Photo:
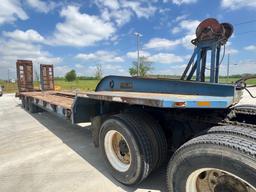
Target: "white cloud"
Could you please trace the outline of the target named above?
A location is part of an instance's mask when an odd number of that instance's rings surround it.
[[[174,40],[174,41],[166,39],[160,38],[154,38],[152,39],[146,44],[143,46],[147,49],[165,49],[172,48],[180,44],[180,41],[178,40]]]
[[[47,13],[52,10],[56,7],[56,3],[52,1],[46,2],[48,1],[36,0],[26,0],[29,6],[40,12],[45,13]]]
[[[194,47],[194,46],[191,42],[191,40],[196,38],[195,32],[197,27],[200,23],[200,21],[196,20],[182,20],[177,26],[172,29],[172,33],[181,33],[186,34],[182,37],[174,40],[163,39],[159,38],[154,38],[149,41],[145,46],[145,48],[159,48],[157,49],[166,48],[164,49],[172,48],[179,45],[183,45],[185,48],[189,49],[193,49]]]
[[[0,7],[0,25],[6,23],[11,23],[17,20],[18,19],[25,20],[29,18],[25,11],[22,8],[19,0],[1,0]]]
[[[28,42],[23,42],[14,40],[10,39],[12,40],[4,41],[3,41],[1,45],[1,49],[0,56],[4,57],[5,58],[11,58],[30,59],[36,59],[38,60],[59,62],[60,60],[59,58],[55,59],[57,58],[50,57],[50,55],[48,52],[44,51],[40,45],[36,45]],[[52,60],[48,59],[51,58],[52,58]]]
[[[134,15],[135,15],[139,18],[148,18],[153,15],[156,12],[157,8],[151,5],[151,3],[144,4],[141,2],[137,1],[119,0],[121,1],[115,0],[96,0],[95,3],[99,8],[101,13],[101,17],[106,21],[114,21],[117,26],[121,26],[129,22]]]
[[[196,0],[163,0],[163,2],[168,3],[166,2],[173,1],[171,2],[178,5],[187,4],[195,3],[198,1]]]
[[[133,51],[135,52],[129,52],[125,55],[128,57],[133,59],[137,59],[137,51]],[[144,51],[140,51],[140,57],[149,57],[150,55],[150,53]]]
[[[89,54],[84,53],[80,53],[75,56],[75,58],[85,61],[95,61],[101,63],[117,63],[124,62],[124,59],[121,57],[116,55],[115,53],[101,50],[100,50],[93,53],[87,53]]]
[[[54,76],[57,77],[63,77],[65,74],[73,69],[75,69],[67,65],[56,65],[58,66],[54,66]],[[81,74],[77,72],[78,75],[82,75]]]
[[[170,13],[171,9],[169,8],[159,8],[158,11],[159,13],[165,15],[163,14],[168,14],[169,11]]]
[[[224,8],[234,10],[239,9],[245,7],[252,8],[256,8],[256,1],[254,0],[222,0],[221,2],[221,6]]]
[[[171,29],[172,34],[176,34],[180,32],[181,30],[181,28],[179,27],[175,27]]]
[[[227,54],[234,55],[238,53],[238,50],[233,48],[229,48],[227,51]]]
[[[18,41],[31,42],[42,42],[44,41],[44,37],[42,36],[36,31],[32,29],[30,29],[26,31],[22,31],[17,29],[18,30],[16,30],[12,32],[3,32],[3,35],[7,37],[11,38]]]
[[[123,65],[106,63],[107,64],[102,64],[102,69],[103,75],[128,75],[128,70],[125,70]],[[76,71],[79,76],[94,76],[96,72],[96,65],[89,65],[89,66],[86,64],[76,64],[75,67]]]
[[[195,46],[191,43],[191,39],[192,40],[196,38],[196,35],[194,34],[188,34],[186,35],[179,40],[181,41],[183,46],[188,49],[193,49]]]
[[[102,65],[103,71],[104,74],[113,75],[128,75],[128,70],[125,70],[123,66],[114,64],[104,64],[106,65]]]
[[[157,63],[166,64],[179,63],[184,61],[185,60],[181,57],[174,54],[168,53],[159,53],[154,55],[153,55],[149,57],[149,60],[154,62]]]
[[[120,4],[119,4],[118,0],[97,0],[96,3],[98,6],[104,6],[110,9],[116,10],[120,8]]]
[[[178,22],[187,18],[189,16],[186,14],[178,16],[175,18],[176,23],[177,22]]]
[[[200,23],[200,21],[198,20],[183,20],[179,23],[178,27],[182,30],[185,30],[186,33],[193,34],[195,33],[196,29]]]
[[[140,54],[140,56],[143,56],[149,58],[147,59],[155,63],[166,64],[179,63],[184,61],[183,57],[170,53],[164,53],[150,54],[149,52],[141,51]],[[134,52],[129,52],[125,55],[128,55],[126,56],[133,59],[137,59],[137,53],[136,51]]]
[[[225,48],[226,50],[226,54],[234,55],[238,53],[239,51],[236,49],[232,47],[232,42],[230,41],[229,40],[226,44]]]
[[[139,18],[142,17],[148,18],[155,13],[156,9],[157,11],[156,7],[152,6],[153,5],[148,4],[148,6],[142,6],[141,2],[135,1],[122,1],[122,6],[128,8],[132,9]]]
[[[132,15],[133,15],[131,11],[127,9],[123,9],[111,11],[107,9],[103,9],[101,15],[102,18],[106,21],[111,21],[111,19],[114,19],[115,23],[119,26],[121,26],[129,22],[132,17]]]
[[[256,51],[256,45],[251,45],[244,47],[245,50],[250,51]]]
[[[185,36],[182,37],[176,40],[178,42],[184,46],[185,47],[189,49],[193,49],[194,47],[194,45],[192,45],[191,40],[196,38],[195,32],[197,27],[200,23],[200,21],[196,20],[181,20],[178,25],[171,30],[173,34],[178,33],[185,33]]]
[[[103,21],[103,20],[96,16],[86,14],[79,11],[79,7],[73,6],[69,6],[61,10],[60,16],[65,19],[63,23],[57,23],[56,28],[53,39],[51,39],[51,44],[72,46],[83,47],[90,46],[100,41],[109,39],[115,32],[116,30],[110,22]]]
[[[9,69],[14,72],[10,74],[12,78],[16,78],[15,69],[15,64],[18,59],[32,60],[35,65],[35,69],[38,69],[38,63],[51,64],[57,64],[59,63],[63,60],[59,57],[52,56],[49,52],[45,51],[42,46],[36,44],[31,41],[24,41],[21,39],[14,38],[14,40],[11,36],[4,40],[0,38],[0,61],[1,59],[0,68],[0,77],[6,79],[7,79],[7,75],[6,73],[8,69]]]
[[[242,60],[238,62],[237,61],[238,65],[233,65],[231,69],[230,67],[230,74],[239,74],[250,73],[254,73],[255,70],[256,72],[256,61],[254,60]]]

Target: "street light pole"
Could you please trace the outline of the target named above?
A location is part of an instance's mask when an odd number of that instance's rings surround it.
[[[230,64],[230,53],[228,53],[228,57],[227,68],[227,84],[229,82],[230,70],[230,65],[231,65],[235,66],[239,64],[236,63]]]
[[[141,34],[137,32],[135,32],[134,35],[136,36],[137,46],[137,76],[140,76],[139,70],[140,68],[140,51],[139,53],[140,49],[140,37],[142,37],[142,34]]]
[[[227,66],[227,82],[229,82],[229,74],[230,60],[230,53],[228,53],[228,57]]]

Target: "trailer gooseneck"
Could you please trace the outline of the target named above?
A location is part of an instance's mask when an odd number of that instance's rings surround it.
[[[95,91],[82,93],[58,92],[53,90],[53,68],[49,69],[49,65],[42,65],[41,70],[44,78],[41,78],[42,91],[31,90],[31,72],[27,72],[25,62],[30,66],[29,62],[20,60],[17,63],[17,68],[19,91],[19,96],[25,109],[33,113],[44,110],[52,112],[75,123],[86,122],[92,122],[91,130],[95,146],[100,148],[109,171],[114,178],[125,185],[133,185],[141,182],[153,171],[161,166],[171,156],[167,171],[167,184],[169,192],[221,192],[225,191],[240,192],[256,192],[256,104],[238,105],[242,94],[241,89],[246,88],[243,80],[234,85],[218,84],[219,68],[221,61],[221,49],[232,34],[233,30],[232,25],[225,23],[220,24],[216,19],[207,19],[198,26],[196,34],[197,38],[192,41],[196,48],[180,80],[154,79],[148,79],[136,77],[107,76],[100,81]],[[210,72],[210,82],[206,82],[205,74],[208,53],[211,57]],[[19,66],[24,64],[22,75]],[[197,81],[192,81],[194,76]]]

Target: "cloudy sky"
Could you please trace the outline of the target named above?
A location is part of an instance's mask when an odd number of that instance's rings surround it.
[[[0,11],[0,79],[7,79],[8,69],[11,78],[15,78],[15,63],[17,59],[28,59],[33,60],[36,69],[39,63],[50,63],[55,65],[55,73],[59,76],[64,74],[71,69],[75,69],[79,75],[94,76],[96,64],[102,63],[104,75],[114,74],[119,75],[128,75],[128,69],[136,56],[136,43],[134,32],[138,31],[143,34],[141,41],[142,54],[154,62],[154,74],[180,74],[184,69],[194,49],[190,41],[194,36],[194,31],[201,20],[212,16],[223,22],[229,22],[235,25],[235,33],[226,47],[231,56],[231,63],[236,65],[231,65],[231,73],[256,72],[256,0],[217,0],[213,1],[199,0],[75,0],[54,1],[50,0],[1,0]],[[226,73],[226,57],[221,66],[222,75]]]

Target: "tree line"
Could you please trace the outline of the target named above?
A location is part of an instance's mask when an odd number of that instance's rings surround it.
[[[139,61],[139,65],[138,66],[138,61],[134,61],[129,69],[129,72],[131,76],[138,76],[136,75],[143,77],[148,76],[150,71],[153,69],[152,64],[154,64],[145,57],[140,57]],[[73,69],[66,73],[64,77],[57,77],[54,79],[58,80],[62,80],[64,79],[69,82],[77,80],[98,80],[102,78],[103,76],[102,64],[97,64],[96,67],[95,71],[95,75],[93,77],[81,76],[77,76],[76,71]]]
[[[138,66],[138,61],[133,61],[131,66],[129,69],[129,74],[132,76],[148,77],[155,78],[165,78],[180,79],[180,76],[178,75],[164,75],[150,74],[150,73],[153,69],[153,62],[149,61],[147,57],[142,56],[142,57],[139,58],[139,64]],[[67,73],[66,74],[64,78],[63,77],[55,78],[56,79],[64,79],[67,81],[73,81],[77,79],[80,80],[98,80],[102,78],[103,76],[102,64],[97,64],[96,67],[95,71],[95,75],[91,77],[83,76],[77,76],[75,70],[72,70]],[[238,79],[244,76],[249,75],[253,75],[251,74],[237,74],[235,75],[230,75],[229,78],[236,78]],[[226,76],[220,76],[220,78],[226,78]]]

